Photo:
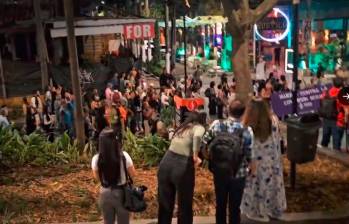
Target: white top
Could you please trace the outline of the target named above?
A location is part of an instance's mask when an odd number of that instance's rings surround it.
[[[259,80],[266,80],[266,73],[265,68],[266,62],[262,61],[264,62],[259,62],[256,66],[256,79]]]
[[[32,107],[37,109],[39,111],[37,112],[42,112],[43,105],[42,104],[41,98],[37,96],[38,97],[34,96],[31,98],[31,105]],[[38,107],[36,104],[36,97],[38,101]]]
[[[120,186],[126,184],[126,178],[123,165],[123,162],[121,162],[120,165],[121,174],[120,178],[120,182],[117,184],[120,185]],[[95,154],[97,155],[94,155],[91,162],[91,166],[93,171],[98,171],[98,162],[99,154]],[[133,166],[133,162],[131,158],[127,152],[123,151],[123,154],[125,158],[126,162],[126,167],[127,169]]]
[[[52,100],[52,95],[50,91],[47,91],[45,95],[45,100],[47,101]]]

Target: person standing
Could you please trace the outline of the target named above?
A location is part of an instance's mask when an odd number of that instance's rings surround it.
[[[130,223],[129,213],[123,206],[123,201],[124,195],[123,188],[126,183],[126,175],[125,171],[132,177],[134,177],[136,172],[131,158],[127,152],[122,151],[121,141],[122,137],[121,130],[119,129],[120,133],[116,133],[112,128],[105,128],[100,134],[98,144],[99,153],[94,156],[91,163],[94,178],[100,182],[101,186],[99,196],[99,206],[100,206],[105,224],[114,224],[116,219],[119,224],[126,224]]]
[[[0,111],[0,128],[5,127],[5,128],[10,126],[10,124],[6,116],[6,111],[2,109]]]
[[[31,104],[32,108],[36,109],[37,112],[40,116],[41,117],[43,110],[43,104],[40,97],[40,91],[36,91],[31,99]]]
[[[33,110],[26,97],[23,97],[23,106],[22,104],[23,113],[25,117],[25,126],[24,128],[27,135],[28,135],[35,131],[35,117],[33,113]]]
[[[215,88],[215,83],[216,82],[212,81],[210,82],[210,86],[205,92],[206,97],[208,97],[209,101],[208,108],[209,106],[209,115],[211,116],[215,116],[217,113],[217,98]]]
[[[112,87],[113,89],[113,87],[112,83],[108,83],[107,86],[107,88],[105,90],[105,97],[107,101],[112,101],[113,95],[114,93]]]
[[[244,105],[239,101],[235,100],[229,104],[229,117],[223,121],[215,120],[203,137],[203,142],[208,148],[211,159],[210,160],[210,169],[213,173],[216,198],[216,224],[225,224],[227,216],[227,203],[229,206],[229,224],[240,224],[241,220],[240,215],[240,206],[245,185],[245,180],[250,171],[254,172],[252,160],[253,157],[251,149],[253,145],[253,130],[249,127],[244,127],[243,123],[240,121],[245,109]],[[239,158],[240,158],[239,162],[234,164],[226,160],[229,158],[222,158],[222,161],[216,160],[214,159],[216,156],[212,150],[218,147],[227,150],[217,157],[226,155],[226,154],[231,152],[231,145],[237,145],[234,148],[240,151]],[[221,166],[225,164],[228,164],[228,169],[232,168],[233,172],[222,172]],[[224,137],[221,147],[218,146],[219,140]],[[223,164],[223,161],[228,162]],[[227,143],[234,143],[228,145]]]
[[[50,113],[51,115],[52,111],[52,93],[51,89],[52,90],[51,86],[48,86],[46,89],[44,97],[45,106],[44,111],[47,110],[49,114]]]
[[[223,119],[224,109],[226,102],[226,98],[223,88],[222,84],[218,85],[217,100],[217,111],[218,119]]]
[[[277,117],[272,114],[267,103],[262,99],[253,99],[248,105],[244,117],[243,122],[245,126],[250,126],[253,131],[255,141],[252,150],[256,163],[256,171],[254,175],[247,177],[246,185],[241,206],[242,213],[246,215],[249,219],[262,222],[269,222],[271,218],[278,219],[287,208],[284,182],[283,177],[283,172],[281,148],[281,136],[279,130],[279,122]]]
[[[260,57],[259,60],[259,61],[256,66],[256,78],[257,82],[264,81],[265,81],[267,77],[266,76],[266,63],[263,58],[264,57]]]
[[[321,145],[323,147],[328,147],[331,137],[333,138],[333,148],[336,150],[341,150],[341,142],[344,134],[345,126],[345,114],[344,109],[340,102],[338,101],[337,97],[343,85],[343,80],[340,78],[335,78],[333,81],[333,87],[323,93],[321,97],[321,105],[319,111],[320,116],[323,118],[323,129]]]
[[[195,180],[195,167],[201,163],[201,159],[197,156],[200,149],[201,139],[205,131],[204,125],[205,123],[205,116],[194,111],[193,113],[189,114],[184,123],[175,131],[169,149],[166,153],[160,164],[158,174],[158,200],[159,204],[158,219],[158,224],[169,224],[172,222],[172,218],[176,196],[178,200],[178,224],[189,224],[193,223],[193,212],[192,208]]]

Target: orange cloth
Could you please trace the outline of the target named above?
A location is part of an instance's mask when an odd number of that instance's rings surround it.
[[[127,112],[128,112],[126,108],[122,106],[120,106],[119,109],[120,114],[122,122],[125,124],[126,124],[127,116]]]
[[[204,105],[204,99],[202,98],[181,98],[177,96],[174,96],[174,100],[177,108],[178,109],[181,107],[186,106],[189,111],[193,111],[199,107],[200,106]]]

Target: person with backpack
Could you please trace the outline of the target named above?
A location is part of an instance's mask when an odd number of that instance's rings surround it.
[[[253,158],[255,159],[256,171],[254,175],[247,177],[246,181],[246,185],[241,206],[242,213],[252,220],[262,222],[269,222],[270,218],[279,219],[284,211],[286,210],[286,198],[283,174],[283,169],[281,147],[281,137],[278,118],[271,111],[267,101],[260,98],[256,98],[249,102],[246,109],[243,120],[244,125],[251,127],[254,133],[254,143],[252,149]]]
[[[209,164],[210,169],[213,174],[216,198],[216,223],[221,224],[227,223],[226,219],[227,206],[229,203],[229,224],[238,224],[241,222],[240,213],[240,206],[244,190],[246,177],[251,173],[254,173],[254,167],[252,161],[253,156],[251,150],[253,143],[253,130],[249,127],[244,127],[240,120],[245,111],[245,107],[240,101],[236,100],[230,103],[229,108],[229,117],[224,120],[217,120],[213,122],[203,138],[203,143],[206,145],[208,150]]]
[[[162,160],[159,166],[158,177],[158,200],[159,204],[158,219],[158,224],[171,224],[173,213],[176,197],[178,201],[178,223],[183,224],[193,224],[193,208],[192,210],[195,179],[195,166],[201,165],[201,160],[198,156],[202,137],[205,132],[205,115],[197,112],[192,112],[187,117],[184,123],[181,124],[175,131],[169,148]]]
[[[343,84],[343,80],[337,77],[333,81],[333,87],[323,93],[321,97],[320,105],[319,114],[323,119],[323,129],[321,145],[323,147],[328,147],[331,137],[333,138],[333,148],[337,150],[341,150],[341,142],[344,134],[345,126],[345,115],[344,108],[338,100],[337,98]]]
[[[122,150],[122,144],[121,146],[122,139],[121,128],[115,129],[107,127],[100,133],[98,141],[98,149],[99,153],[95,155],[92,159],[91,165],[94,178],[100,182],[99,205],[100,206],[105,224],[114,224],[116,218],[117,223],[126,224],[130,223],[130,219],[129,212],[123,207],[124,197],[124,186],[126,185],[127,175],[134,177],[136,173],[132,160],[128,153]]]

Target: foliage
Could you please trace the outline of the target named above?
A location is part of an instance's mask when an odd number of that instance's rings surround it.
[[[29,135],[21,135],[18,130],[11,128],[0,128],[0,144],[1,146],[0,151],[1,161],[3,165],[11,167],[12,166],[24,165],[29,164],[29,165],[46,166],[58,164],[75,163],[79,163],[88,160],[94,152],[93,148],[90,145],[86,146],[84,150],[79,150],[76,142],[71,140],[69,136],[65,133],[51,142],[43,135],[36,132]]]
[[[146,63],[145,67],[147,68],[147,71],[157,76],[160,76],[162,74],[163,70],[163,66],[161,61],[157,61],[153,60],[151,61]]]
[[[160,120],[164,123],[166,127],[171,127],[173,124],[175,119],[176,113],[175,107],[173,106],[169,106],[161,109],[160,118]]]
[[[123,149],[128,152],[133,160],[137,165],[149,167],[157,166],[160,162],[169,146],[169,142],[166,140],[156,135],[149,135],[141,138],[136,136],[129,130],[127,130],[124,136]]]
[[[165,17],[165,8],[163,4],[163,3],[159,2],[161,3],[154,3],[150,5],[149,12],[150,12],[149,17],[151,18],[160,19],[164,19]]]

